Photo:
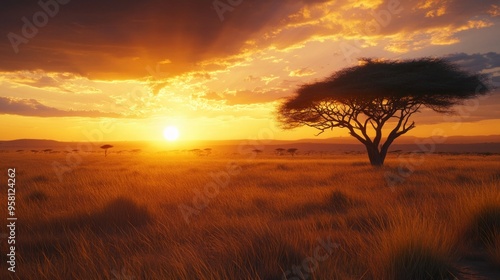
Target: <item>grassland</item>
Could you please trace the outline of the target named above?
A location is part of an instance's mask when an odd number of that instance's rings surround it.
[[[254,158],[232,155],[225,156],[216,154],[206,157],[145,153],[136,154],[86,155],[59,179],[53,169],[53,162],[65,162],[65,154],[38,154],[4,153],[0,162],[1,178],[7,184],[7,168],[16,168],[17,261],[16,273],[8,272],[5,265],[7,248],[5,239],[1,241],[2,263],[1,279],[286,279],[329,279],[473,279],[478,276],[497,280],[500,260],[500,156],[448,155],[421,155],[416,165],[409,155],[390,156],[384,168],[375,169],[367,164],[366,155],[288,156],[260,155]],[[395,185],[387,183],[387,173],[403,174]]]

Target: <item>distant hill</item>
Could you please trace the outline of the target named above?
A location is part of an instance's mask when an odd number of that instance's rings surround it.
[[[353,151],[365,152],[364,146],[351,137],[336,137],[338,138],[318,139],[284,140],[267,140],[263,141],[253,140],[218,140],[196,141],[180,141],[174,145],[167,145],[163,142],[131,141],[111,141],[106,143],[114,145],[114,151],[139,149],[146,151],[196,149],[212,148],[215,151],[232,153],[247,152],[252,149],[261,149],[267,152],[273,152],[278,148],[297,148],[302,153],[310,151],[336,151],[340,152]],[[467,153],[500,153],[500,135],[474,137],[468,136],[456,136],[448,137],[433,145],[432,149],[436,152]],[[52,149],[61,151],[75,149],[82,146],[89,147],[94,150],[98,150],[100,145],[104,143],[96,143],[92,144],[85,142],[61,142],[53,140],[39,139],[17,139],[19,140],[0,141],[0,151],[19,150],[34,150]],[[423,149],[416,144],[424,142],[429,144],[430,138],[420,138],[408,136],[398,138],[391,147],[390,151],[400,150],[405,151],[413,151]]]
[[[265,141],[269,143],[267,144],[277,145],[299,143],[322,144],[350,144],[361,145],[354,137],[344,136],[346,137],[337,137],[322,139],[316,139],[314,138],[310,139],[288,140],[273,140]],[[500,135],[489,135],[487,136],[454,136],[446,137],[445,143],[450,144],[462,144],[485,143],[500,143]],[[238,145],[243,142],[248,141],[244,139],[240,139],[238,140],[215,140],[199,141],[207,144],[218,145]],[[419,140],[426,139],[412,136],[402,136],[396,139],[395,143],[402,144],[412,144]]]
[[[61,146],[62,142],[57,141],[53,140],[39,139],[19,139],[15,140],[5,141],[0,141],[0,149],[11,149],[30,148],[34,149],[43,148],[56,148]]]

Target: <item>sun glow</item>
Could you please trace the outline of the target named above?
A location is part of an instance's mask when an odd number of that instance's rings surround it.
[[[180,134],[178,128],[174,126],[169,126],[164,129],[163,134],[164,138],[169,141],[174,141],[178,139]]]

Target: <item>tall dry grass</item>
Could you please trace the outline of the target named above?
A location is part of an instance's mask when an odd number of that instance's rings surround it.
[[[374,169],[365,163],[365,156],[341,155],[318,158],[303,156],[288,158],[261,155],[256,159],[249,160],[238,156],[185,157],[156,154],[100,156],[90,155],[60,182],[50,166],[54,160],[64,161],[64,155],[33,155],[23,158],[16,154],[5,154],[0,170],[17,167],[18,232],[17,237],[18,268],[16,274],[0,271],[0,279],[284,279],[285,274],[291,279],[451,279],[460,277],[462,260],[474,252],[486,252],[484,259],[492,269],[499,264],[498,222],[500,162],[498,157],[426,155],[425,163],[416,167],[410,176],[394,188],[387,187],[384,176],[386,171],[396,171],[402,159],[389,158],[385,169]],[[227,171],[229,161],[240,170],[229,176],[227,187],[211,192],[204,209],[197,209],[187,223],[179,210],[179,205],[193,206],[193,200],[216,175]],[[330,252],[320,248],[326,239],[335,244]],[[4,241],[1,252],[7,251]]]

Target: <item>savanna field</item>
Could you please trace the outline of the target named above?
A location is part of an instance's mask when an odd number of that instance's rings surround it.
[[[500,279],[500,155],[389,155],[383,168],[369,166],[367,156],[346,154],[281,156],[263,153],[251,158],[237,155],[213,155],[201,157],[189,154],[142,153],[132,154],[88,154],[76,165],[59,179],[53,168],[53,161],[65,162],[65,154],[35,154],[10,152],[2,154],[0,165],[2,184],[6,188],[8,168],[16,168],[16,255],[17,259],[16,274],[6,271],[7,229],[3,227],[1,244],[2,262],[1,279],[246,279]],[[2,198],[2,217],[6,217],[6,190]]]

